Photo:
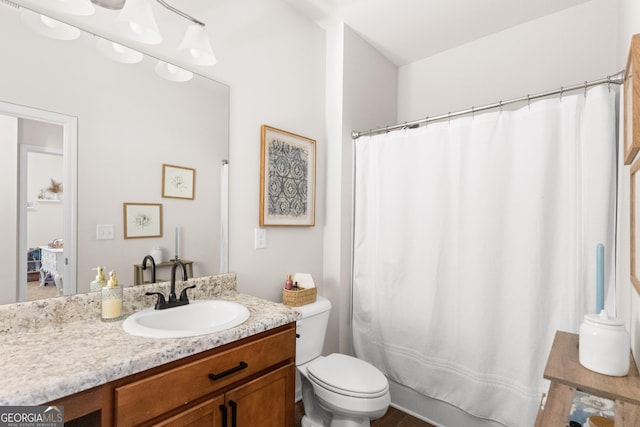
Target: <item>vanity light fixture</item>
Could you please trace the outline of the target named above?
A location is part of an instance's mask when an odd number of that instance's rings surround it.
[[[212,49],[210,42],[204,30],[204,26],[199,24],[194,23],[187,28],[184,38],[178,48],[178,50],[185,60],[189,61],[197,65],[210,66],[215,65],[217,61]]]
[[[155,20],[151,6],[147,0],[127,0],[117,18],[126,34],[129,38],[142,43],[155,45],[162,43],[162,38]]]
[[[145,56],[142,53],[112,41],[101,38],[98,38],[96,45],[99,52],[106,57],[114,61],[125,64],[133,64],[141,62]]]
[[[158,28],[149,0],[90,0],[95,4],[111,9],[122,9],[117,20],[123,24],[126,33],[132,40],[148,44],[158,44],[162,42],[162,36]],[[196,65],[207,66],[215,65],[217,61],[205,30],[205,24],[191,16],[172,6],[163,0],[154,0],[168,10],[186,19],[192,23],[187,29],[178,49],[179,54],[182,59]]]
[[[173,65],[160,60],[155,67],[155,70],[157,74],[167,80],[175,82],[185,82],[191,80],[193,76],[192,72]]]
[[[77,28],[61,22],[47,16],[39,14],[27,9],[21,9],[20,13],[20,17],[23,22],[34,31],[44,36],[54,39],[68,41],[78,39],[82,32]]]

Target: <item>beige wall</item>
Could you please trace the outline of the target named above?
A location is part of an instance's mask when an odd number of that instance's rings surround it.
[[[310,273],[322,291],[324,279],[322,266],[326,200],[327,141],[325,123],[325,36],[323,31],[284,2],[277,0],[256,1],[228,1],[220,3],[226,17],[234,17],[231,22],[211,24],[223,38],[216,53],[219,61],[215,68],[216,77],[231,86],[230,155],[230,271],[237,273],[239,291],[279,302],[287,273],[303,272]],[[254,230],[259,225],[260,129],[262,123],[316,140],[316,214],[314,227],[267,227],[267,248],[254,250]]]

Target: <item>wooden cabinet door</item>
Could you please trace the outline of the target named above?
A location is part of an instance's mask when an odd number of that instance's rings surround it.
[[[225,394],[226,405],[229,409],[229,421],[227,427],[294,427],[295,385],[295,364],[290,364],[251,381]]]
[[[223,414],[227,409],[224,405],[224,396],[218,396],[202,403],[194,406],[180,413],[161,422],[155,424],[156,426],[167,427],[228,427],[223,424]]]

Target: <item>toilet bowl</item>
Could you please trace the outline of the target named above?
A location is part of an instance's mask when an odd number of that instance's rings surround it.
[[[302,396],[305,414],[302,420],[302,427],[370,427],[370,420],[379,418],[385,414],[390,402],[389,384],[385,376],[374,366],[364,361],[351,356],[335,353],[325,357],[320,355],[324,339],[331,303],[326,299],[319,296],[315,303],[296,308],[302,315],[297,324],[298,339],[296,350],[296,361],[301,380]]]

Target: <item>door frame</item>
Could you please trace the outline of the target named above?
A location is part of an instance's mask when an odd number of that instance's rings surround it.
[[[63,295],[75,294],[77,290],[77,144],[77,118],[62,114],[0,101],[0,114],[44,122],[62,126],[63,130],[63,171],[64,195],[62,199],[63,209],[63,234],[65,262],[63,280]],[[27,227],[26,158],[19,149],[19,161],[20,173],[17,199],[18,205],[18,240],[16,245],[18,254],[17,272],[16,276],[18,280],[17,289],[17,301],[26,301],[27,277],[27,241],[26,237]],[[16,141],[17,145],[21,141]]]

